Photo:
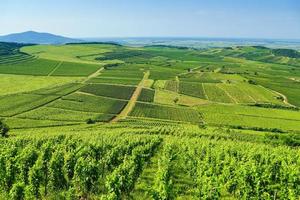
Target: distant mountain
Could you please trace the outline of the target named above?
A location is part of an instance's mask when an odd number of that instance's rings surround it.
[[[83,40],[69,38],[61,36],[48,33],[42,33],[31,31],[26,31],[28,32],[10,34],[8,35],[0,36],[0,41],[5,42],[9,42],[24,43],[29,44],[27,43],[34,44],[57,44],[74,43],[83,42]]]

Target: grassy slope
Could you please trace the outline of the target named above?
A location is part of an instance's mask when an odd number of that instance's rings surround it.
[[[51,86],[62,85],[69,82],[73,82],[78,80],[78,78],[68,77],[46,77],[34,76],[14,75],[6,75],[0,74],[0,94],[4,95],[9,94],[11,94],[23,92],[27,92]]]

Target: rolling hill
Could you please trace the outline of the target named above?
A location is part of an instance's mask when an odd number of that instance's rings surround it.
[[[73,43],[82,42],[82,40],[65,37],[48,33],[43,33],[31,31],[26,31],[28,32],[17,33],[1,36],[0,37],[0,41],[5,42],[9,42],[24,43],[29,44],[27,43],[34,44],[58,44]]]

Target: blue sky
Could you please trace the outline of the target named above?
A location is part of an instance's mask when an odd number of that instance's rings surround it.
[[[300,39],[300,0],[1,0],[0,5],[0,35],[14,32],[18,32],[30,30],[60,34],[73,37],[156,37],[160,36],[183,37],[228,37],[265,38]]]

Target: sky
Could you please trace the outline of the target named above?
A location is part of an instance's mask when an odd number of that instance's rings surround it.
[[[0,5],[0,35],[32,30],[42,32],[48,32],[61,35],[78,38],[97,37],[206,37],[241,38],[300,39],[300,0],[1,0]]]

